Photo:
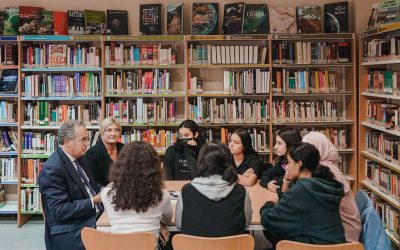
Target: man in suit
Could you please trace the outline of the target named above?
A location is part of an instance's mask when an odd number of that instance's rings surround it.
[[[94,227],[96,222],[96,213],[98,214],[102,211],[101,200],[98,187],[95,184],[92,174],[89,169],[85,168],[83,158],[88,145],[88,133],[85,126],[81,121],[72,120],[63,124],[59,130],[58,135],[58,139],[59,147],[44,164],[39,177],[39,188],[42,195],[44,207],[45,221],[45,241],[47,250],[68,250],[72,249],[76,250],[85,249],[82,242],[80,234],[82,228],[87,226]]]

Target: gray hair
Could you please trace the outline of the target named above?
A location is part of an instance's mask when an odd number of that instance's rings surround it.
[[[59,145],[63,145],[66,139],[71,139],[71,140],[75,139],[75,128],[78,127],[86,127],[84,123],[82,121],[78,120],[71,120],[62,124],[58,132],[58,141]]]

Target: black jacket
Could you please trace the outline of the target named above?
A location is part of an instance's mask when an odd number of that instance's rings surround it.
[[[284,168],[282,166],[282,161],[277,161],[273,167],[268,169],[263,172],[261,177],[260,184],[262,186],[266,188],[268,187],[268,183],[273,180],[277,181],[276,185],[282,187],[283,179],[285,172]]]
[[[298,180],[294,186],[282,195],[276,206],[273,202],[267,202],[260,210],[262,225],[271,232],[276,235],[276,238],[314,244],[337,244],[346,242],[344,231],[339,211],[339,205],[344,193],[342,184],[337,182],[332,182],[318,178],[308,178]]]
[[[109,155],[101,138],[96,144],[87,151],[84,158],[86,166],[91,169],[95,179],[95,182],[99,185],[103,187],[108,185],[109,181],[108,177],[109,173],[109,169],[113,161]],[[117,155],[123,149],[124,144],[117,142]]]
[[[196,177],[197,159],[198,154],[196,148],[187,146],[181,147],[175,144],[169,147],[166,151],[164,159],[164,163],[163,168],[164,168],[166,180],[191,180]]]

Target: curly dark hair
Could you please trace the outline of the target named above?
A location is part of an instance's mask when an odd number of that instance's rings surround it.
[[[160,159],[154,148],[146,142],[140,141],[135,141],[125,145],[118,156],[115,162],[112,164],[110,172],[110,181],[113,182],[112,188],[108,194],[109,195],[114,189],[115,195],[112,200],[112,203],[115,204],[115,211],[120,210],[134,209],[137,213],[141,212],[145,212],[151,207],[157,206],[162,199],[164,186],[162,175]]]

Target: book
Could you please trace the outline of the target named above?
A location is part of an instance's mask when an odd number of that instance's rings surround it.
[[[223,34],[242,34],[243,30],[244,5],[243,1],[238,3],[235,3],[225,4],[224,9],[223,30]]]
[[[6,16],[5,11],[0,11],[0,35],[3,34],[4,34],[4,24]]]
[[[39,23],[38,35],[53,35],[54,33],[54,18],[53,13],[52,11],[43,10],[41,13]]]
[[[19,9],[19,33],[23,35],[37,35],[38,33],[39,26],[40,12],[44,9],[40,7],[24,6],[20,6]]]
[[[347,1],[345,2],[339,2],[335,3],[327,4],[324,5],[324,32],[327,33],[344,33],[349,32],[348,23],[348,3]]]
[[[267,5],[265,4],[246,4],[245,7],[244,19],[243,28],[243,34],[265,34],[269,33],[268,16],[268,12]]]
[[[303,6],[298,6],[297,9],[297,30],[299,34],[304,34],[319,33],[322,31],[321,28],[321,15],[322,17],[321,7],[316,5],[305,5]]]
[[[184,16],[183,12],[184,8],[184,4],[182,3],[178,3],[176,4],[168,4],[167,7],[167,34],[170,35],[183,35],[184,22],[183,21]]]
[[[280,34],[297,33],[296,9],[295,7],[278,7],[274,6],[269,9],[270,10],[269,14],[270,22],[270,32]]]
[[[162,25],[161,8],[161,4],[141,4],[140,7],[140,14],[139,18],[140,28],[140,35],[162,35]]]
[[[399,9],[400,0],[384,0],[379,2],[378,7],[377,18],[376,16],[375,26],[378,26],[389,23],[392,23],[400,20],[397,20],[397,17]]]
[[[112,35],[128,35],[128,12],[124,10],[107,10],[107,31],[112,33],[110,34]]]
[[[68,19],[67,12],[57,11],[53,11],[54,23],[54,35],[68,35]]]
[[[214,35],[218,34],[218,3],[193,3],[192,8],[192,29],[191,31],[192,35]]]
[[[85,34],[85,13],[84,11],[74,10],[68,10],[68,34],[71,35],[81,35]]]
[[[373,3],[371,6],[371,8],[370,15],[368,20],[367,29],[371,29],[375,27],[375,24],[378,12],[378,4],[380,3]]]
[[[18,35],[19,23],[19,8],[17,7],[7,7],[5,10],[4,33],[3,31],[4,36],[5,35]]]
[[[90,10],[85,10],[85,30],[87,35],[100,35],[105,33],[106,29],[106,18],[105,13],[104,11]]]

